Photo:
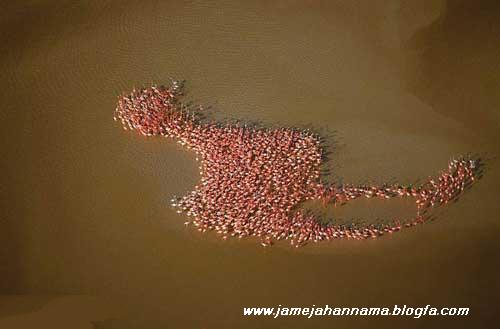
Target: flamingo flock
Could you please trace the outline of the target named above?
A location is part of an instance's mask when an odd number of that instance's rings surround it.
[[[253,236],[260,237],[261,246],[269,246],[276,240],[289,240],[293,246],[299,247],[311,241],[316,242],[343,238],[358,239],[376,238],[423,222],[427,219],[426,212],[429,208],[447,203],[455,199],[474,181],[478,162],[472,159],[464,158],[452,160],[447,169],[437,177],[418,187],[402,186],[354,186],[350,185],[328,186],[320,180],[320,167],[323,156],[319,137],[307,131],[286,128],[274,129],[259,129],[242,125],[219,125],[213,122],[205,123],[200,120],[198,111],[189,110],[180,100],[183,94],[182,85],[175,81],[168,87],[157,87],[143,88],[119,97],[114,119],[121,122],[124,129],[137,131],[146,136],[162,136],[176,139],[179,144],[196,153],[200,171],[201,180],[190,193],[181,198],[175,198],[171,200],[178,213],[185,213],[189,218],[185,225],[193,224],[200,232],[215,231],[225,239],[232,237],[240,238]],[[300,204],[308,200],[317,200],[326,204],[343,204],[359,197],[389,199],[399,197],[410,197],[416,200],[417,212],[413,219],[393,220],[388,224],[367,226],[322,224],[313,216],[300,209]]]

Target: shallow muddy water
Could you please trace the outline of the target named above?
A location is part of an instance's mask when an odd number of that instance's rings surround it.
[[[214,3],[202,1],[107,1],[65,2],[41,0],[4,4],[0,13],[0,73],[2,172],[0,249],[1,293],[29,295],[0,298],[0,326],[25,328],[29,324],[66,327],[74,318],[74,328],[314,328],[389,327],[473,327],[492,320],[498,312],[499,227],[498,165],[500,109],[500,6],[493,1],[221,1]],[[293,249],[283,243],[264,249],[254,239],[221,241],[216,234],[202,234],[183,225],[184,218],[169,207],[170,197],[188,192],[199,178],[194,156],[167,139],[148,139],[122,129],[112,119],[117,95],[136,86],[169,82],[171,78],[186,79],[187,100],[208,106],[211,119],[257,121],[268,127],[289,126],[314,129],[324,136],[329,155],[330,182],[356,183],[413,182],[435,175],[455,156],[473,152],[485,161],[485,175],[459,201],[436,211],[434,221],[375,241],[337,241]],[[298,317],[276,319],[242,317],[242,307],[279,306],[386,306],[400,305],[472,308],[468,318],[343,317],[306,319]],[[385,213],[409,211],[396,201],[393,207],[364,200],[332,213],[374,220]]]

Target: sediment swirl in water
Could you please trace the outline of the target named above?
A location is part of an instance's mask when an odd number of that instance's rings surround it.
[[[322,160],[322,153],[319,137],[307,131],[291,129],[260,129],[236,125],[219,125],[215,123],[203,123],[198,119],[197,111],[189,110],[178,100],[182,95],[182,87],[175,82],[169,87],[152,87],[134,91],[130,94],[119,97],[114,119],[121,121],[125,129],[136,130],[146,136],[163,136],[177,139],[179,143],[196,153],[200,166],[201,181],[192,192],[181,198],[172,200],[172,205],[192,219],[185,224],[193,223],[201,232],[214,230],[225,239],[231,236],[238,237],[259,236],[263,246],[271,245],[273,240],[289,239],[292,245],[298,247],[310,241],[316,242],[341,238],[365,239],[373,238],[424,222],[427,218],[424,213],[431,207],[447,203],[457,197],[474,179],[477,164],[474,160],[462,158],[450,162],[446,171],[419,187],[401,186],[327,186],[322,183],[319,170]],[[322,202],[335,204],[344,203],[360,197],[377,198],[412,197],[416,200],[417,212],[413,219],[393,220],[388,225],[346,226],[321,224],[312,216],[299,209],[299,204],[308,200],[318,200]]]

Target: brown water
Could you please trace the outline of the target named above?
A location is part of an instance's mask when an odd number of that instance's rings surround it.
[[[170,2],[94,1],[78,3],[42,0],[3,4],[0,13],[0,72],[2,167],[0,253],[2,293],[30,295],[0,298],[0,327],[75,328],[236,328],[355,327],[470,327],[483,325],[498,314],[499,228],[498,164],[500,115],[500,7],[497,1],[269,1]],[[342,241],[294,250],[284,245],[263,249],[254,241],[222,241],[213,234],[201,234],[182,225],[184,220],[167,205],[171,196],[185,193],[198,181],[194,156],[165,139],[146,139],[120,129],[111,119],[118,93],[146,83],[169,83],[169,77],[187,80],[188,99],[214,107],[213,118],[255,120],[270,126],[314,127],[324,133],[332,153],[330,180],[349,183],[394,181],[408,184],[444,169],[450,157],[471,152],[478,153],[486,160],[486,175],[456,203],[439,210],[436,221],[375,241]],[[388,306],[395,304],[471,307],[471,316],[464,318],[297,318],[243,318],[242,306]],[[406,208],[396,203],[394,208],[364,202],[341,211],[343,216],[369,216],[373,205],[373,217]]]

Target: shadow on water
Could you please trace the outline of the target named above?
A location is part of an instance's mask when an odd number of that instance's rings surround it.
[[[93,327],[91,328],[96,329],[114,329],[114,328],[118,329],[119,327],[115,325],[116,323],[116,321],[115,320],[110,318],[102,321],[92,321],[91,323]]]
[[[8,317],[36,312],[40,310],[56,298],[55,297],[41,296],[8,295],[0,295],[0,319]]]
[[[404,46],[409,62],[415,63],[413,70],[406,78],[407,89],[428,104],[441,114],[459,121],[471,129],[471,135],[478,134],[473,130],[485,127],[494,128],[499,128],[500,92],[500,47],[500,1],[478,1],[448,0],[446,4],[446,9],[437,20],[428,26],[417,31],[405,42]],[[476,114],[471,116],[471,111]]]

